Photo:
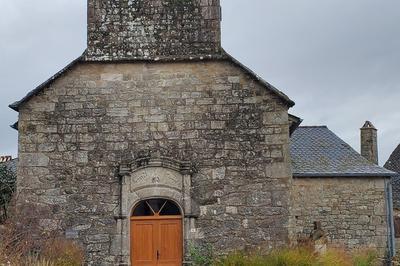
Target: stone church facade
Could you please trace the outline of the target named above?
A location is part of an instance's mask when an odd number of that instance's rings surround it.
[[[19,112],[18,130],[19,134],[18,205],[22,210],[24,205],[34,204],[34,214],[43,230],[59,232],[81,244],[85,248],[89,265],[141,265],[142,261],[168,260],[160,249],[137,253],[135,246],[142,247],[139,237],[147,238],[155,232],[161,236],[158,244],[166,246],[161,231],[169,238],[179,260],[166,265],[178,265],[189,260],[187,248],[191,245],[209,244],[222,253],[237,249],[272,248],[283,246],[296,239],[295,228],[300,228],[292,214],[301,196],[294,198],[293,183],[290,135],[301,121],[287,113],[294,102],[233,58],[221,48],[220,31],[221,12],[219,0],[112,1],[88,0],[88,48],[82,56],[10,107]],[[379,202],[386,202],[383,184],[378,194]],[[380,234],[379,247],[386,245],[385,231]],[[383,210],[381,225],[386,230],[388,221]],[[172,215],[162,215],[165,205],[170,206]],[[164,206],[152,205],[152,200],[164,200]],[[388,172],[379,180],[385,180],[392,174]],[[142,214],[135,218],[135,211]]]

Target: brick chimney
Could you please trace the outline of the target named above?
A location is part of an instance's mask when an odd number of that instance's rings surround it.
[[[361,155],[367,159],[371,162],[375,164],[378,164],[378,153],[377,134],[377,130],[374,126],[370,121],[366,121],[364,125],[361,129]]]
[[[85,55],[86,60],[95,61],[148,59],[152,60],[163,59],[177,59],[218,55],[221,53],[221,32],[220,27],[221,23],[220,0],[88,0],[88,48]]]

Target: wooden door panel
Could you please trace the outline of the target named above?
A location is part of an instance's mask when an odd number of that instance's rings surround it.
[[[133,219],[131,222],[131,261],[133,266],[182,266],[182,255],[183,244],[182,239],[182,219],[173,217],[172,216],[167,219]]]
[[[161,220],[157,223],[159,223],[159,239],[158,243],[159,255],[158,266],[180,266],[182,263],[182,220]]]
[[[150,221],[133,221],[131,227],[131,244],[132,264],[135,266],[157,266],[157,251],[156,246],[158,233],[157,232],[157,223]]]

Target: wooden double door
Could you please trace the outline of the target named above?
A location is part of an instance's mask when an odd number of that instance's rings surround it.
[[[182,266],[182,217],[167,216],[160,216],[160,219],[148,219],[132,218],[131,225],[131,246],[132,266]]]
[[[131,217],[131,260],[133,266],[181,266],[183,258],[182,254],[183,247],[182,234],[182,216],[153,216],[149,217]]]

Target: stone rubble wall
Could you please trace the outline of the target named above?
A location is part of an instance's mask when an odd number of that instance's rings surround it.
[[[221,35],[220,24],[221,16],[219,0],[121,0],[117,1],[105,0],[89,0],[88,11],[88,48],[86,55],[86,60],[117,60],[132,59],[183,58],[206,56],[220,54],[221,50]]]
[[[212,244],[217,252],[256,247],[271,248],[287,244],[288,236],[291,176],[288,145],[289,141],[288,107],[275,95],[250,78],[229,61],[207,61],[188,63],[134,63],[128,64],[80,63],[20,108],[19,131],[18,205],[34,204],[35,217],[43,228],[60,232],[70,238],[78,240],[86,249],[88,261],[94,265],[113,265],[118,259],[111,243],[112,236],[119,233],[114,215],[118,210],[119,191],[117,173],[121,163],[131,163],[138,153],[144,150],[160,152],[169,158],[196,163],[199,172],[192,177],[193,200],[199,207],[199,216],[195,223],[194,238]]]
[[[291,238],[294,240],[306,239],[313,233],[313,222],[321,222],[322,229],[327,235],[330,245],[352,249],[353,248],[372,247],[377,248],[384,253],[387,247],[387,220],[385,196],[385,183],[384,178],[294,178],[293,183],[292,199],[293,201],[291,227]]]

